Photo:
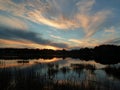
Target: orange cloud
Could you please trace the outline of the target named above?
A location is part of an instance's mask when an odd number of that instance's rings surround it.
[[[6,26],[9,27],[23,30],[27,30],[28,28],[27,24],[23,21],[15,17],[11,16],[7,17],[9,16],[6,16],[0,15],[0,23],[2,26]]]
[[[93,47],[97,46],[101,44],[101,42],[95,39],[90,38],[88,39],[84,39],[80,40],[76,39],[69,39],[68,41],[72,43],[74,43],[74,47]]]
[[[50,37],[57,39],[65,39],[61,37],[59,37],[61,36],[50,35]]]
[[[82,28],[86,35],[86,37],[90,37],[91,36],[97,31],[101,28],[102,25],[106,20],[108,16],[109,15],[111,14],[111,10],[104,10],[96,11],[96,12],[91,14],[91,10],[94,4],[95,4],[95,0],[79,0],[75,3],[71,0],[65,1],[67,0],[61,0],[62,5],[61,3],[60,5],[57,0],[48,0],[45,2],[41,0],[35,0],[37,1],[29,0],[31,1],[27,0],[24,1],[26,2],[17,4],[9,0],[1,0],[0,3],[0,8],[1,10],[5,10],[9,12],[11,12],[16,15],[24,18],[34,22],[37,23],[42,24],[59,29],[65,30],[69,30],[73,29]],[[72,3],[74,7],[72,7],[70,12],[66,15],[64,10],[65,9],[63,8],[69,8],[65,6],[67,4],[71,4],[71,2],[73,2]],[[33,8],[31,9],[27,9],[26,6]],[[11,6],[10,8],[8,7]]]
[[[27,40],[28,41],[24,40],[18,40],[20,41],[16,40],[18,41],[12,40],[0,39],[0,47],[4,47],[2,48],[7,47],[20,48],[34,48],[47,49],[52,49],[57,50],[55,49],[59,49],[61,48],[53,47],[55,46],[45,45],[37,44]]]

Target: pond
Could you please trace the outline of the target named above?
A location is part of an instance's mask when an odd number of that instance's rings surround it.
[[[120,63],[112,65],[105,64],[105,65],[95,62],[95,60],[89,60],[89,61],[77,59],[67,58],[66,59],[60,58],[54,58],[52,59],[42,59],[22,60],[0,60],[0,90],[41,90],[39,89],[46,90],[59,90],[63,89],[72,90],[80,90],[78,89],[87,90],[119,90],[120,86],[120,67],[119,69]]]

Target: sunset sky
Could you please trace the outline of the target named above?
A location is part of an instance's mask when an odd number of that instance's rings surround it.
[[[94,47],[103,44],[109,44],[120,45],[120,0],[0,0],[0,47],[4,47],[25,48],[35,48],[62,49],[73,49],[85,47]]]

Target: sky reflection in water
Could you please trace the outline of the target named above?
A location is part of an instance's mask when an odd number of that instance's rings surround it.
[[[120,80],[120,79],[114,76],[107,73],[107,72],[103,69],[109,65],[105,65],[95,62],[94,60],[88,61],[76,59],[67,58],[64,60],[61,58],[52,58],[54,59],[50,59],[43,60],[45,59],[33,60],[26,60],[28,61],[20,60],[0,60],[0,70],[4,69],[2,68],[7,68],[9,70],[19,69],[26,72],[30,70],[34,70],[35,72],[40,73],[45,76],[46,75],[50,77],[48,78],[55,80],[59,80],[60,83],[62,80],[66,80],[70,79],[72,81],[76,80],[77,82],[82,81],[86,81],[87,84],[87,81],[97,81],[102,84],[107,85],[109,81],[109,85],[111,84],[113,86],[119,88]],[[120,64],[116,64],[117,68],[119,65]]]

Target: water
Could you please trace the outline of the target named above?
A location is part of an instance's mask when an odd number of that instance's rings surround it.
[[[92,90],[119,90],[120,86],[120,79],[118,71],[120,73],[119,64],[111,65],[105,65],[98,63],[93,60],[88,61],[76,59],[68,58],[64,59],[60,58],[52,58],[54,59],[49,59],[43,60],[45,59],[41,59],[35,60],[37,59],[31,60],[0,60],[0,90],[25,90],[32,90],[41,88],[44,90],[55,89],[59,88],[59,90],[64,89],[80,90],[78,89],[88,90],[92,88]],[[33,85],[39,85],[37,86],[33,87],[35,86]],[[21,89],[20,87],[25,87]],[[4,84],[3,82],[4,80]]]

